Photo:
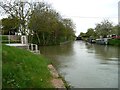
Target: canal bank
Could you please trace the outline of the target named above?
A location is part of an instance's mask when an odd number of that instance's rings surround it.
[[[118,47],[112,46],[108,46],[92,44],[86,45],[84,41],[76,41],[63,45],[53,46],[49,46],[41,47],[41,53],[45,55],[46,57],[50,58],[53,64],[56,68],[57,70],[71,86],[77,88],[117,88],[118,86]],[[119,49],[120,51],[120,48]]]
[[[62,78],[64,77],[61,77],[58,73],[58,72],[52,64],[50,64],[48,65],[48,69],[49,69],[52,76],[51,82],[54,87],[57,88],[61,88],[65,90],[67,89],[65,88],[70,88],[70,87],[67,82]]]
[[[66,88],[64,83],[62,79],[58,74],[58,73],[55,68],[51,65],[47,65],[50,64],[49,60],[45,58],[45,57],[41,55],[39,56],[38,54],[34,54],[26,50],[21,49],[14,47],[3,45],[2,46],[2,78],[2,88]]]

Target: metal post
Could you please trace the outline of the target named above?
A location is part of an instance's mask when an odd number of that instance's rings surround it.
[[[29,48],[29,44],[27,44],[27,49],[30,50]]]

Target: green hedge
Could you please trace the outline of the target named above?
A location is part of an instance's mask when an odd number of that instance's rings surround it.
[[[22,43],[19,41],[15,41],[11,40],[13,41],[10,40],[10,43]],[[2,43],[9,43],[9,40],[2,40]]]
[[[9,43],[9,41],[8,36],[5,36],[1,35],[0,38],[1,39],[3,40],[0,42],[5,43]],[[10,43],[21,43],[21,41],[19,40],[10,40]]]
[[[2,40],[8,40],[8,36],[0,36],[1,39],[2,37]]]

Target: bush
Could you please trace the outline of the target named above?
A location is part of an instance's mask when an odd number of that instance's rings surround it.
[[[2,40],[8,40],[8,36],[3,36],[4,35],[0,36],[0,39],[2,37]]]
[[[9,40],[7,35],[2,35],[1,34],[0,39],[2,39],[2,43],[9,43]],[[10,43],[21,43],[21,41],[19,40],[10,40]]]

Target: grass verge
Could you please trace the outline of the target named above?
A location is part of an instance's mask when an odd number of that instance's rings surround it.
[[[47,67],[47,66],[50,62],[45,58],[43,57],[45,56],[40,55],[36,55],[28,51],[14,47],[13,47],[2,45],[2,87],[5,88],[53,88],[53,86],[52,86],[50,81],[51,79],[51,75]]]

